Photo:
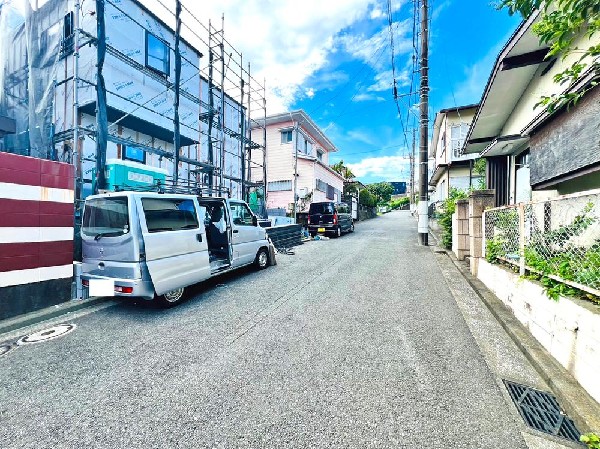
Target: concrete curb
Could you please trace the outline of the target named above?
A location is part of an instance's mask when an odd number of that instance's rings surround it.
[[[1,335],[60,316],[72,312],[97,305],[114,298],[106,297],[93,297],[85,300],[73,300],[57,305],[48,307],[37,311],[0,321],[0,335]]]
[[[478,279],[471,274],[466,264],[458,261],[453,253],[436,246],[433,251],[446,253],[458,270],[480,298],[495,318],[538,373],[549,386],[561,405],[583,433],[600,430],[600,406],[578,382],[530,333],[527,329],[499,299]]]

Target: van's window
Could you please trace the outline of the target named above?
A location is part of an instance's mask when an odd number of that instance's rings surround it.
[[[349,213],[348,207],[347,205],[342,203],[337,205],[337,209],[338,213]]]
[[[199,227],[196,212],[193,201],[189,199],[145,198],[142,202],[148,232],[177,231],[185,229],[194,229]]]
[[[232,201],[230,205],[232,216],[233,224],[238,225],[242,225],[253,226],[253,215],[251,211],[248,206],[244,203],[240,203]]]
[[[334,212],[333,204],[331,203],[313,203],[310,205],[309,212],[311,214],[333,214]]]
[[[113,237],[122,235],[128,233],[130,228],[128,217],[128,202],[127,197],[116,197],[114,198],[99,198],[86,200],[84,211],[82,229],[82,233],[87,236],[92,236],[97,238],[104,237]]]

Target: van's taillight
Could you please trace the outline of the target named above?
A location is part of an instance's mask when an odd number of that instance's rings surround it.
[[[130,294],[133,293],[133,287],[127,287],[119,286],[115,286],[114,290],[118,293]]]
[[[338,222],[338,217],[337,213],[338,212],[334,213],[333,218],[333,224],[337,224]]]
[[[310,224],[311,223],[310,216],[309,214],[308,216],[308,224]]]
[[[89,285],[89,280],[84,279],[80,282],[82,282],[82,286],[88,287]]]

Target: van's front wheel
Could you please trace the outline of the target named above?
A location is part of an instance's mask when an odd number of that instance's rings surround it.
[[[255,260],[255,264],[258,269],[266,269],[269,264],[269,254],[267,249],[265,248],[261,248],[258,252]]]
[[[161,295],[156,295],[155,300],[160,306],[165,307],[172,307],[179,303],[183,300],[185,291],[185,287],[180,287],[180,288],[172,290]]]

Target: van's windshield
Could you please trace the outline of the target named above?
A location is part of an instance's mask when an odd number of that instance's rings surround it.
[[[113,198],[98,198],[86,200],[83,217],[82,234],[93,237],[97,240],[103,237],[111,237],[123,235],[128,233],[130,228],[128,217],[128,202],[126,197],[117,197]]]

